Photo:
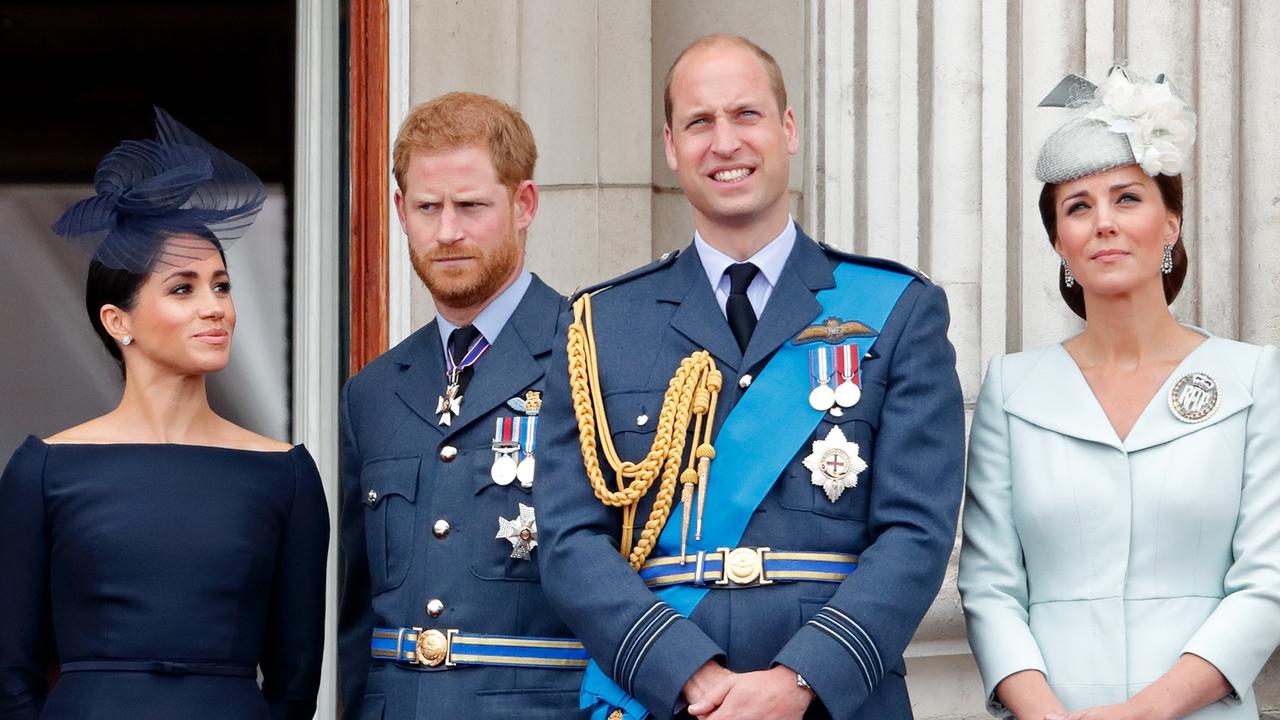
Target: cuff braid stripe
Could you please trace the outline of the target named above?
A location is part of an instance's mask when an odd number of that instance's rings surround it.
[[[871,676],[865,663],[861,657],[848,642],[837,632],[826,626],[820,619],[815,617],[808,622],[808,624],[829,635],[846,648],[846,649],[858,664],[862,672],[863,679],[867,686],[868,692],[872,691],[874,687]]]
[[[874,660],[874,664],[878,677],[883,678],[885,668],[877,647],[867,632],[853,619],[838,609],[830,606],[826,606],[819,611],[824,614],[841,627],[867,652],[869,659]]]
[[[651,646],[670,625],[681,618],[673,609],[670,614],[666,616],[661,625],[655,629],[643,646],[638,652],[634,661],[628,674],[626,685],[630,694],[634,694],[634,679],[639,667],[648,651]]]
[[[645,623],[647,618],[652,614],[656,612],[660,612],[666,606],[665,602],[657,601],[637,619],[624,637],[619,647],[613,666],[613,677],[617,678],[621,677],[621,671],[624,657],[627,653],[634,636],[638,628]]]

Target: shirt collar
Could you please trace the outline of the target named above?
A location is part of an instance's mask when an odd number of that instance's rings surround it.
[[[776,287],[780,275],[797,237],[794,221],[789,215],[788,221],[780,234],[744,262],[754,263],[771,287]],[[727,268],[738,261],[716,249],[704,240],[695,229],[694,245],[711,286],[717,288]]]
[[[526,269],[522,269],[516,280],[496,297],[480,312],[472,323],[490,343],[494,342],[516,309],[531,283],[532,279],[531,273]],[[458,328],[441,315],[437,314],[437,322],[442,346],[447,354],[447,344],[450,333]]]

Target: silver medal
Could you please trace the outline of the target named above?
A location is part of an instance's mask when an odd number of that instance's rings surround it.
[[[535,459],[532,455],[528,455],[518,463],[516,470],[516,474],[521,486],[527,489],[533,487],[535,466]]]
[[[811,407],[816,410],[821,412],[825,412],[831,408],[836,402],[836,395],[829,385],[821,384],[814,388],[809,395],[808,401]]]
[[[495,539],[504,539],[509,541],[513,548],[510,557],[514,559],[531,560],[531,552],[538,546],[536,519],[534,508],[518,503],[519,514],[514,518],[510,520],[498,516],[499,529]]]
[[[502,486],[510,485],[517,477],[518,470],[516,460],[508,453],[503,453],[496,458],[491,468],[491,477],[495,484]]]
[[[861,398],[861,391],[858,385],[847,380],[840,383],[836,388],[834,392],[834,399],[835,403],[844,408],[852,407],[858,403]]]

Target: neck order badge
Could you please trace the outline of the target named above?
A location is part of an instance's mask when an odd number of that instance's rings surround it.
[[[810,392],[810,349],[792,342],[778,350],[723,423],[715,439],[715,457],[707,484],[705,518],[700,538],[695,538],[690,553],[736,547],[753,513],[791,459],[807,441],[825,413],[810,406],[806,400]],[[866,332],[860,332],[860,346],[871,348],[880,329],[913,277],[889,270],[844,262],[834,271],[836,286],[816,294],[825,316],[859,317]],[[583,679],[581,707],[593,707],[592,720],[605,720],[619,708],[627,720],[641,720],[648,712],[592,662]],[[656,594],[679,613],[690,617],[709,589],[683,584],[657,589]],[[676,555],[688,541],[678,523],[668,523],[658,539],[656,552],[661,555]],[[808,340],[803,331],[797,340]]]
[[[444,394],[438,398],[436,413],[440,415],[438,425],[450,426],[453,418],[460,414],[463,396],[461,382],[462,371],[474,364],[490,346],[488,340],[471,326],[454,330],[450,337],[449,351],[445,353],[447,386]],[[468,346],[461,359],[455,359],[454,341],[456,336],[467,331],[475,336]]]

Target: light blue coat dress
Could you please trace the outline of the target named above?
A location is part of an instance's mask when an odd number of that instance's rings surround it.
[[[1198,655],[1220,669],[1235,693],[1190,716],[1198,719],[1259,717],[1250,686],[1280,640],[1280,356],[1275,349],[1210,337],[1187,356],[1147,406],[1125,440],[1120,441],[1074,361],[1060,344],[992,359],[976,409],[970,443],[959,582],[972,647],[993,716],[1009,716],[992,692],[1001,679],[1021,670],[1038,669],[1068,709],[1123,702],[1169,670],[1183,652]],[[1183,422],[1173,413],[1169,393],[1178,379],[1191,372],[1205,372],[1218,383],[1219,403],[1213,414],[1196,423]]]

